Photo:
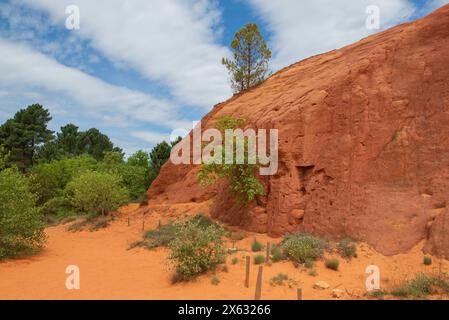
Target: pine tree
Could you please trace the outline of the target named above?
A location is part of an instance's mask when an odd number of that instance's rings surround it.
[[[231,76],[231,83],[233,90],[237,93],[243,91],[261,83],[266,78],[269,73],[268,63],[271,58],[271,52],[268,47],[259,30],[257,24],[248,24],[238,32],[237,32],[231,44],[231,46],[234,52],[234,56],[232,60],[223,58],[222,63],[228,70]]]

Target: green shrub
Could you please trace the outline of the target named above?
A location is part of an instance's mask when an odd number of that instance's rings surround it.
[[[220,281],[220,280],[217,276],[213,276],[211,280],[211,284],[215,286],[219,285]]]
[[[278,262],[283,260],[284,257],[283,256],[282,250],[280,247],[280,246],[273,244],[271,247],[271,258],[274,263]]]
[[[287,281],[289,279],[288,275],[281,273],[279,273],[279,274],[275,276],[270,280],[270,284],[273,286],[280,286],[284,285],[284,281]]]
[[[258,252],[262,251],[264,247],[262,243],[258,242],[255,238],[251,246],[251,250],[254,252]]]
[[[402,297],[406,297],[410,296],[416,298],[422,298],[432,294],[433,290],[432,287],[434,283],[434,279],[424,274],[418,274],[415,278],[400,285],[394,288],[391,293],[393,296]]]
[[[197,223],[200,228],[205,229],[212,225],[215,226],[219,226],[219,225],[209,218],[202,214],[199,214],[190,219],[191,222],[196,223]]]
[[[376,291],[372,291],[367,294],[368,297],[376,299],[383,300],[387,294],[386,292],[379,290],[374,290]]]
[[[286,236],[282,242],[282,246],[289,258],[295,262],[303,264],[308,260],[314,260],[322,256],[323,252],[327,245],[326,241],[307,234],[297,233],[295,234],[291,234]]]
[[[0,260],[15,257],[26,254],[30,254],[43,247],[45,243],[44,224],[42,213],[35,207],[35,196],[30,192],[28,180],[24,177],[15,169],[7,169],[0,172]]]
[[[428,266],[432,265],[432,258],[428,256],[425,256],[423,261],[424,265]]]
[[[257,265],[263,264],[265,261],[265,257],[262,255],[258,255],[254,257],[254,264]]]
[[[340,263],[338,259],[329,259],[325,261],[325,264],[326,268],[336,271],[338,271]]]
[[[234,265],[235,265],[239,263],[239,259],[236,257],[234,257],[231,262],[233,266]]]
[[[345,238],[338,243],[337,248],[341,256],[348,259],[355,258],[357,257],[357,248],[356,244],[352,239],[346,238]]]
[[[116,175],[110,173],[100,172],[85,172],[72,180],[67,187],[68,194],[72,197],[72,205],[83,212],[99,214],[103,215],[111,211],[116,210],[128,200],[128,191],[122,187],[120,178]]]
[[[304,267],[308,269],[313,269],[314,265],[314,260],[310,259],[309,259],[304,263]]]
[[[310,276],[315,277],[319,274],[315,271],[317,270],[311,269],[309,270],[308,271],[308,275]]]
[[[226,251],[223,244],[222,237],[225,231],[220,227],[213,225],[206,228],[201,228],[198,222],[194,222],[188,221],[180,227],[176,234],[175,239],[169,243],[169,247],[171,251],[169,258],[175,269],[177,279],[182,280],[189,280],[207,271],[215,269],[216,266],[224,262]]]

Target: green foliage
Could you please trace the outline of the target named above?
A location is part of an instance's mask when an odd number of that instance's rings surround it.
[[[158,175],[162,167],[170,157],[172,146],[166,142],[164,141],[160,143],[151,151],[150,156],[151,165],[154,170]]]
[[[338,243],[337,248],[341,256],[348,259],[355,258],[357,257],[357,248],[356,244],[352,239],[346,238],[345,238]]]
[[[90,231],[91,232],[97,231],[108,227],[110,223],[113,219],[112,217],[92,215],[88,215],[79,221],[72,224],[67,228],[67,231],[72,232],[80,232],[86,230]]]
[[[309,259],[304,263],[304,267],[308,269],[313,269],[314,265],[314,261],[313,259]]]
[[[180,227],[176,234],[175,239],[168,245],[171,251],[169,258],[176,271],[176,279],[183,281],[191,279],[203,273],[213,269],[218,265],[224,262],[226,249],[225,251],[222,239],[224,232],[222,228],[215,225],[211,225],[205,229],[200,227],[199,223],[188,221]]]
[[[235,257],[231,260],[231,264],[234,265],[238,264],[240,260],[238,259],[240,258]]]
[[[48,122],[52,119],[48,111],[38,104],[33,104],[24,109],[18,111],[13,118],[6,121],[0,128],[0,143],[6,150],[9,154],[9,159],[8,166],[16,165],[20,170],[24,171],[34,164],[34,159],[39,146],[49,141],[53,138],[53,132],[47,128]]]
[[[386,292],[380,290],[376,290],[368,293],[367,296],[375,299],[382,300],[384,299],[387,294]]]
[[[60,128],[60,133],[57,133],[56,143],[62,151],[64,155],[69,156],[75,156],[80,154],[80,144],[79,140],[80,136],[80,133],[77,126],[73,124],[69,124]]]
[[[406,297],[410,296],[416,298],[422,298],[432,294],[433,290],[432,287],[436,281],[433,278],[424,274],[418,274],[415,278],[400,285],[393,289],[391,293],[393,296],[402,297]]]
[[[290,288],[291,287],[294,285],[296,285],[296,281],[290,278],[289,277],[287,274],[280,273],[272,278],[271,277],[270,284],[272,286],[283,286],[287,284]]]
[[[95,128],[91,128],[85,132],[80,132],[78,140],[78,152],[81,154],[89,154],[97,160],[102,160],[106,152],[114,151],[121,152],[121,150],[114,147],[108,136],[102,134],[99,130]]]
[[[281,247],[277,245],[273,244],[271,247],[271,258],[274,263],[282,261],[284,258],[284,256]]]
[[[217,276],[213,276],[211,280],[211,284],[215,286],[219,285],[220,281],[220,280]]]
[[[325,262],[326,269],[327,268],[336,271],[338,271],[340,263],[338,259],[327,259]]]
[[[167,247],[175,238],[178,231],[179,231],[180,225],[172,222],[165,225],[160,225],[154,230],[147,231],[142,242],[141,242],[136,245],[144,247],[148,249],[154,249],[160,247]]]
[[[35,206],[35,198],[29,189],[28,181],[15,169],[7,169],[0,172],[0,260],[7,258],[19,256],[23,254],[28,254],[43,247],[45,240],[43,216]]]
[[[222,145],[220,154],[214,154],[214,158],[202,164],[198,177],[199,182],[203,185],[211,185],[218,179],[227,179],[229,182],[229,189],[231,193],[237,195],[238,200],[243,204],[247,205],[254,201],[257,196],[265,195],[264,187],[260,182],[255,175],[258,168],[258,159],[250,159],[248,143],[246,139],[241,140],[234,136],[233,151],[233,159],[232,163],[226,163],[232,161],[226,161],[226,147]],[[234,130],[243,126],[247,122],[243,119],[237,119],[230,117],[224,117],[217,122],[217,127],[225,137],[225,130]],[[245,163],[239,164],[236,156],[237,152],[241,148],[244,152]],[[255,162],[257,164],[250,164]]]
[[[264,256],[262,255],[258,255],[254,256],[254,263],[255,265],[259,265],[265,263],[265,259],[266,260]]]
[[[255,238],[251,246],[251,250],[254,252],[258,252],[262,251],[264,247],[262,243],[258,242]]]
[[[423,260],[424,265],[428,266],[432,265],[432,258],[428,256],[425,256]]]
[[[104,215],[108,212],[113,211],[118,209],[120,205],[124,204],[127,200],[129,196],[128,190],[122,186],[122,182],[119,176],[111,173],[101,172],[90,172],[88,171],[76,177],[67,185],[67,190],[72,199],[73,206],[82,212],[100,214]]]
[[[0,171],[6,168],[7,165],[9,161],[9,155],[3,146],[0,145]]]
[[[256,85],[263,81],[269,73],[268,64],[271,57],[271,52],[268,47],[259,30],[257,24],[248,24],[237,32],[231,44],[234,54],[232,60],[223,58],[222,63],[228,70],[231,76],[231,81],[232,87],[235,92],[240,92]]]
[[[311,269],[308,270],[308,275],[314,277],[315,277],[319,274],[315,271],[317,270]]]
[[[309,260],[314,260],[322,256],[324,250],[327,245],[326,241],[320,239],[308,234],[296,233],[294,234],[286,235],[282,243],[282,246],[289,258],[298,263],[305,263]]]

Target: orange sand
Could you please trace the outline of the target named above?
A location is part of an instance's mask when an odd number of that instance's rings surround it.
[[[190,283],[171,285],[170,280],[172,273],[166,259],[168,252],[165,248],[152,251],[139,248],[127,251],[128,245],[142,237],[142,215],[134,211],[134,205],[121,210],[120,217],[107,229],[95,232],[70,233],[66,231],[66,226],[47,228],[48,242],[46,248],[37,256],[20,260],[12,260],[0,264],[0,299],[193,299],[253,299],[257,266],[252,265],[250,289],[244,288],[244,257],[254,253],[248,252],[240,252],[233,256],[228,257],[228,272],[216,272],[221,282],[217,287],[211,284],[211,274],[205,275]],[[373,263],[381,268],[382,287],[386,288],[419,272],[438,272],[439,260],[435,258],[433,266],[427,267],[423,265],[423,256],[420,245],[407,253],[392,257],[384,257],[361,243],[358,250],[359,258],[347,262],[340,258],[341,263],[339,272],[327,270],[322,261],[316,263],[317,277],[310,276],[302,268],[297,269],[289,262],[279,263],[264,267],[263,299],[296,299],[296,288],[302,287],[304,299],[332,299],[332,289],[337,288],[346,291],[342,299],[364,299],[365,268]],[[207,205],[190,204],[167,207],[162,206],[152,207],[152,213],[145,218],[145,227],[150,228],[155,227],[159,221],[165,222],[177,216],[206,212]],[[65,270],[68,265],[76,265],[80,267],[81,277],[81,290],[68,291],[65,286],[66,277]],[[287,286],[273,288],[269,283],[271,278],[281,272],[296,280],[299,284],[291,288]],[[280,240],[261,235],[249,234],[247,238],[236,243],[237,248],[248,250],[255,235],[262,242]],[[325,290],[312,289],[316,281],[326,281],[332,288]],[[241,260],[237,265],[231,265],[231,259],[235,256]],[[449,262],[443,261],[443,272],[448,270]],[[131,218],[131,228],[127,224],[128,214]]]

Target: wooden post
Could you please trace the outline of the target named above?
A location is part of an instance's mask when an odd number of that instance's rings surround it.
[[[271,247],[270,242],[267,243],[266,252],[266,263],[269,264],[270,260],[270,253]]]
[[[246,259],[246,270],[245,283],[245,287],[248,288],[249,288],[249,284],[250,270],[250,256],[247,256]]]
[[[263,267],[264,266],[260,266],[259,269],[257,279],[255,295],[255,300],[259,300],[261,299],[262,285]]]
[[[129,215],[127,221],[128,219],[128,227],[130,227],[130,218]]]
[[[302,299],[302,290],[303,289],[299,288],[297,290],[297,298],[300,302]]]
[[[145,221],[143,218],[142,223],[142,231],[146,230],[145,229]]]

